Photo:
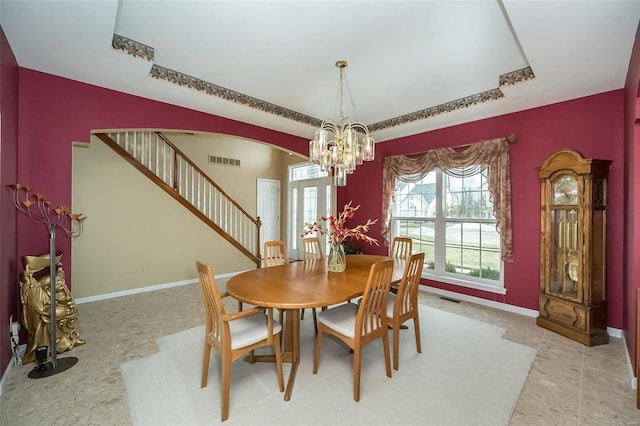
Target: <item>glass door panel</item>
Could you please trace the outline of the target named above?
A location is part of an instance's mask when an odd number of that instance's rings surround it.
[[[303,259],[302,247],[300,243],[305,223],[312,223],[318,221],[320,216],[325,216],[331,214],[333,203],[333,198],[331,182],[331,177],[294,181],[289,184],[290,198],[290,206],[289,239],[288,243],[289,251],[289,256],[294,259]],[[321,246],[325,248],[324,254],[326,257],[327,241],[324,235],[319,235]]]

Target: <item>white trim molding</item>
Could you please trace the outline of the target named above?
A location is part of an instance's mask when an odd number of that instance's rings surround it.
[[[198,278],[191,279],[154,285],[133,289],[115,292],[75,299],[75,303],[78,305],[80,304],[109,299],[124,296],[149,292],[164,289],[198,283]],[[237,272],[215,275],[215,279],[219,280],[228,278],[246,271]]]
[[[421,290],[447,297],[453,299],[464,301],[502,310],[535,318],[539,316],[539,311],[530,309],[507,304],[506,303],[489,300],[445,290],[428,286],[420,286]],[[617,328],[607,327],[607,332],[611,337],[622,338],[623,334],[622,330]]]
[[[464,301],[515,313],[530,317],[538,317],[538,311],[520,307],[500,302],[488,300],[455,292],[450,291],[428,286],[420,286],[420,291],[425,291],[446,297],[452,299]]]

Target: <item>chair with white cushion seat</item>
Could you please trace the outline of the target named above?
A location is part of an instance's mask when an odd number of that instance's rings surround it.
[[[386,311],[391,279],[393,271],[393,260],[386,260],[372,265],[360,305],[348,303],[322,311],[318,316],[319,326],[315,349],[313,374],[317,374],[323,334],[328,333],[340,339],[353,350],[354,367],[354,400],[359,402],[360,396],[361,354],[362,348],[375,339],[382,337],[387,376],[391,377],[388,331],[388,323]]]
[[[398,370],[399,346],[399,336],[401,325],[409,319],[413,319],[417,352],[421,353],[419,318],[418,297],[417,293],[424,264],[425,253],[418,253],[409,257],[406,264],[403,276],[397,289],[392,288],[387,300],[387,316],[393,330],[393,365],[395,370]]]
[[[201,387],[205,387],[207,383],[211,351],[212,347],[221,358],[221,420],[226,421],[229,416],[229,398],[231,367],[231,363],[246,353],[251,352],[260,347],[273,347],[276,359],[276,370],[278,378],[280,392],[284,392],[284,387],[282,363],[280,348],[281,324],[273,320],[273,314],[272,309],[266,309],[268,315],[264,315],[265,308],[255,308],[230,314],[226,314],[222,301],[223,297],[229,297],[226,293],[220,295],[211,267],[196,261],[197,269],[206,311],[206,321],[201,383]]]

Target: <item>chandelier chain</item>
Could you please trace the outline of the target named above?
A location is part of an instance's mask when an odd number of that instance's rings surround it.
[[[339,76],[340,80],[339,89],[340,87],[339,98],[339,119],[341,123],[344,121],[343,104],[343,75],[344,67],[338,67],[340,68],[340,72]]]
[[[310,161],[320,165],[322,171],[328,171],[333,170],[334,186],[345,186],[347,174],[354,173],[356,166],[365,161],[373,161],[375,140],[370,136],[367,126],[360,122],[351,122],[344,114],[343,108],[344,90],[344,69],[349,63],[345,60],[339,60],[334,64],[340,70],[339,77],[339,116],[338,123],[330,119],[322,121],[320,128],[314,133],[314,139],[309,142]]]

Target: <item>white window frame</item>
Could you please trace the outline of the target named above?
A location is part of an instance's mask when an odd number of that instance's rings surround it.
[[[288,170],[289,179],[288,186],[288,221],[287,225],[288,233],[288,253],[290,258],[302,260],[303,256],[300,236],[304,229],[304,223],[303,200],[299,197],[303,197],[303,192],[305,187],[314,187],[318,189],[318,216],[324,216],[335,215],[335,193],[332,183],[332,177],[325,171],[320,170],[320,165],[310,163],[300,163],[289,165]],[[324,250],[325,255],[328,254],[329,246],[326,235],[317,235]],[[309,173],[295,173],[295,169],[304,171]]]
[[[445,228],[447,222],[476,223],[488,223],[495,226],[496,222],[495,218],[491,219],[476,219],[470,220],[462,218],[454,218],[446,217],[444,213],[443,199],[445,195],[443,172],[438,169],[433,169],[436,174],[436,201],[435,217],[418,216],[416,210],[416,216],[398,216],[398,206],[394,203],[391,224],[391,237],[399,236],[400,221],[407,220],[421,222],[433,222],[435,235],[434,260],[434,269],[423,268],[422,278],[431,280],[499,294],[507,294],[504,285],[504,264],[500,259],[500,280],[494,280],[471,276],[464,274],[447,272],[445,268],[446,262],[445,249],[446,245]],[[396,203],[400,198],[396,193]]]

